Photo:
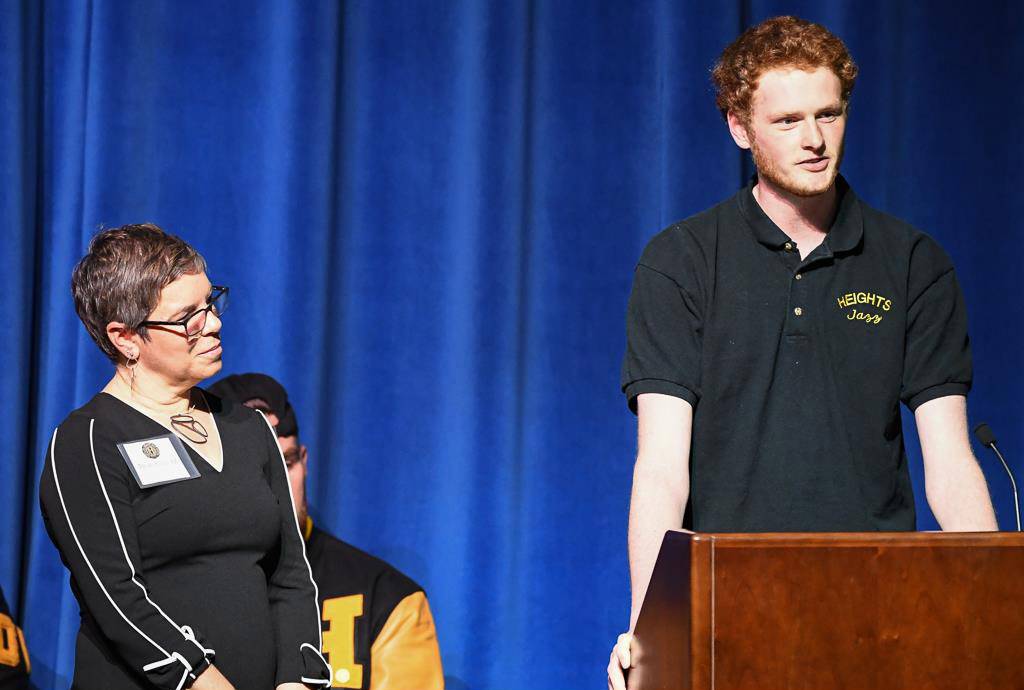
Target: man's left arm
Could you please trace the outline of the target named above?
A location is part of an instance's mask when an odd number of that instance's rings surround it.
[[[915,416],[924,463],[927,502],[943,531],[973,532],[978,531],[996,531],[998,527],[985,478],[971,449],[967,428],[966,399],[960,395],[948,395],[925,402],[916,408]]]

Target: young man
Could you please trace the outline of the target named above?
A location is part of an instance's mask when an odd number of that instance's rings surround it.
[[[359,688],[365,690],[442,690],[444,683],[436,632],[428,601],[421,587],[389,564],[358,549],[315,527],[307,509],[305,484],[309,451],[299,441],[297,420],[284,388],[273,378],[264,374],[250,373],[225,377],[209,388],[212,393],[262,411],[276,430],[279,444],[287,466],[297,520],[306,540],[307,556],[317,585],[324,628],[322,651],[333,669],[332,688]]]
[[[862,531],[915,529],[914,503],[901,431],[900,401],[914,411],[924,459],[927,499],[943,530],[997,530],[987,487],[968,442],[965,401],[972,377],[964,302],[948,257],[929,236],[862,203],[838,173],[856,67],[844,44],[823,27],[792,17],[777,17],[749,29],[724,51],[713,73],[719,107],[738,147],[751,150],[758,175],[745,189],[710,210],[671,226],[649,242],[637,266],[628,312],[628,344],[622,372],[622,387],[638,419],[638,444],[629,517],[629,553],[632,589],[631,632],[635,624],[664,532],[684,524],[700,531]],[[608,667],[608,687],[624,689],[623,670],[630,666],[630,633],[624,633],[613,650]]]

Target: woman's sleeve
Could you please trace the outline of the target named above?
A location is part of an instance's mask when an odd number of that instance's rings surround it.
[[[322,648],[320,615],[317,590],[305,552],[305,546],[297,524],[285,462],[272,427],[263,415],[259,413],[265,424],[269,457],[267,476],[269,484],[278,501],[281,532],[279,559],[267,585],[275,628],[277,645],[277,673],[276,684],[300,682],[313,687],[327,687],[331,685],[331,669],[320,652]]]
[[[213,659],[214,650],[205,648],[189,625],[176,623],[150,598],[141,563],[131,499],[131,478],[123,459],[98,438],[97,420],[72,414],[54,433],[48,450],[40,488],[40,501],[47,529],[75,583],[81,600],[116,653],[133,669],[157,687],[178,690],[189,686]]]

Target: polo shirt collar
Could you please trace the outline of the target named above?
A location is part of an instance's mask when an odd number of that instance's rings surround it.
[[[837,175],[836,182],[838,205],[837,213],[824,242],[827,255],[851,251],[858,247],[863,236],[863,217],[858,199],[842,175]],[[755,174],[737,197],[740,210],[744,218],[753,231],[756,240],[767,247],[774,249],[780,249],[792,239],[767,216],[754,197],[752,191],[758,179]]]

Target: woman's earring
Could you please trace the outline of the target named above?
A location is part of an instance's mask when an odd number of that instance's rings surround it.
[[[133,390],[135,377],[135,370],[138,364],[138,353],[133,353],[129,358],[126,364],[127,369],[131,372],[130,384],[130,390]]]

